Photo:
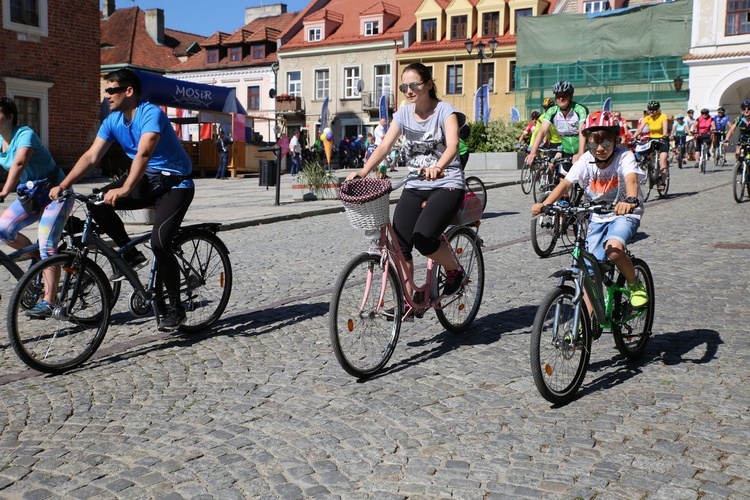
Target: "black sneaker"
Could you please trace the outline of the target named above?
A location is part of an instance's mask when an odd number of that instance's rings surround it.
[[[158,330],[167,332],[176,330],[186,321],[186,314],[184,309],[176,307],[169,306],[164,316],[160,320],[158,326]]]
[[[148,260],[144,254],[139,251],[133,253],[125,256],[125,260],[134,271],[138,270],[145,266]],[[109,281],[114,282],[123,280],[125,277],[118,268],[109,278]]]
[[[443,295],[448,296],[452,295],[459,291],[462,287],[465,274],[463,268],[460,267],[455,270],[446,270],[446,278],[444,284]]]

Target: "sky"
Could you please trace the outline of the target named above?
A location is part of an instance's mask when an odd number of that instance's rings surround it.
[[[281,3],[287,4],[287,12],[301,11],[309,2],[308,0],[289,0],[283,1],[273,0],[269,1],[263,0],[116,0],[116,8],[125,8],[137,6],[143,11],[154,8],[159,8],[164,11],[165,27],[208,37],[217,31],[230,33],[244,26],[245,7],[266,6]]]

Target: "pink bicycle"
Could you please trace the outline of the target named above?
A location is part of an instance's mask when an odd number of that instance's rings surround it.
[[[445,275],[444,269],[429,258],[426,264],[426,282],[418,287],[407,271],[405,259],[390,221],[389,193],[417,176],[410,174],[392,188],[388,179],[356,179],[343,184],[340,192],[350,221],[355,228],[364,229],[371,242],[369,250],[354,257],[341,272],[336,282],[329,310],[329,332],[335,355],[342,368],[351,375],[362,378],[373,375],[384,367],[395,350],[402,322],[414,318],[422,318],[428,309],[433,308],[442,326],[452,333],[462,333],[468,329],[477,315],[482,299],[484,283],[484,263],[478,231],[486,194],[484,190],[473,191],[474,182],[468,186],[462,209],[452,221],[452,225],[441,237],[452,248],[456,261],[464,268],[465,276],[461,289],[452,296],[444,297],[442,292]]]

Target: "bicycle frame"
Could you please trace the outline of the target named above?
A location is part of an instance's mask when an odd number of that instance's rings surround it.
[[[0,264],[7,269],[16,280],[19,280],[25,272],[16,262],[22,255],[33,251],[38,250],[38,243],[34,243],[23,248],[19,249],[7,254],[0,250]]]

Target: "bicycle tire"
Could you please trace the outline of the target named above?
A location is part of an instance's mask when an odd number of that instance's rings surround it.
[[[561,223],[559,214],[540,214],[531,218],[530,227],[531,243],[535,253],[542,258],[548,257],[552,252],[560,235],[561,227]]]
[[[532,185],[532,189],[531,189],[535,203],[541,203],[546,196],[549,192],[547,190],[549,186],[549,174],[543,170],[547,168],[543,166],[542,170],[538,171],[533,177]]]
[[[746,162],[743,160],[738,160],[733,169],[733,192],[734,198],[737,203],[742,203],[746,194],[750,197],[750,186],[747,185],[748,178],[746,170]]]
[[[360,378],[366,378],[380,371],[390,359],[397,344],[404,312],[404,301],[402,287],[395,270],[390,266],[383,268],[379,254],[362,253],[354,258],[346,265],[337,278],[329,309],[329,337],[336,358],[340,365],[348,374]],[[386,288],[382,300],[380,299],[381,285],[384,279]]]
[[[529,164],[525,163],[524,164],[521,171],[521,189],[524,194],[530,194],[533,182],[534,173],[531,169]]]
[[[101,252],[95,247],[89,251],[88,256],[90,258],[103,270],[107,270],[110,274],[115,274],[118,270],[116,266],[110,261],[105,254]],[[120,297],[122,281],[111,281],[110,284],[112,294],[110,302],[111,308],[115,308],[114,307]],[[109,265],[105,265],[105,260],[106,262]]]
[[[487,202],[487,191],[485,186],[483,182],[478,177],[474,176],[470,176],[466,178],[465,182],[468,191],[472,192],[481,200],[482,204],[483,212],[486,208]]]
[[[644,173],[646,174],[642,180],[640,180],[641,187],[644,194],[644,202],[648,201],[651,191],[651,175],[650,171],[651,167],[651,163],[647,157],[640,160],[639,166]]]
[[[642,259],[634,258],[632,260],[637,280],[643,284],[649,300],[646,306],[635,310],[631,307],[628,295],[618,290],[614,293],[613,333],[615,344],[619,352],[628,359],[634,359],[642,355],[650,336],[654,318],[655,304],[655,292],[653,277],[647,264]],[[626,287],[625,277],[620,273],[617,280],[617,287]]]
[[[572,301],[575,292],[571,286],[562,286],[554,289],[547,294],[538,309],[533,324],[530,345],[530,357],[532,374],[536,388],[542,397],[553,404],[563,404],[573,400],[585,377],[590,357],[592,339],[591,330],[585,304],[581,304],[579,319],[579,340],[574,343],[571,335],[572,323],[575,306]],[[556,323],[559,331],[552,331]]]
[[[482,301],[485,278],[485,272],[483,256],[481,245],[476,233],[468,227],[458,227],[447,234],[448,240],[459,263],[465,272],[464,284],[461,290],[453,295],[442,299],[440,305],[435,308],[436,315],[443,328],[452,333],[463,333],[470,327],[477,315]],[[445,272],[442,266],[435,266],[433,279],[438,278],[439,289],[441,289],[441,280],[445,280]]]
[[[701,150],[701,155],[699,164],[700,172],[701,174],[705,174],[706,172],[707,159],[705,154]]]
[[[229,252],[221,239],[211,231],[203,229],[192,229],[188,232],[181,232],[174,240],[172,245],[181,268],[180,289],[180,299],[186,314],[186,320],[178,329],[183,332],[190,333],[202,331],[218,321],[228,305],[232,290],[233,276]]]
[[[19,281],[12,294],[8,308],[7,327],[11,346],[22,361],[32,369],[42,372],[56,374],[80,366],[94,354],[103,340],[109,325],[111,291],[107,276],[89,257],[79,263],[75,253],[62,253],[42,260],[28,271]],[[40,275],[47,269],[61,265],[55,310],[51,317],[42,319],[28,317],[22,303],[28,288],[34,285]],[[72,306],[70,313],[66,317],[65,310]]]
[[[667,169],[666,174],[666,179],[663,185],[657,185],[657,193],[659,197],[659,198],[663,198],[667,196],[669,190],[670,182],[670,174],[669,169]],[[658,175],[660,176],[660,172]]]
[[[683,168],[684,155],[683,151],[682,146],[679,146],[677,152],[677,157],[676,159],[678,168],[681,169]]]

